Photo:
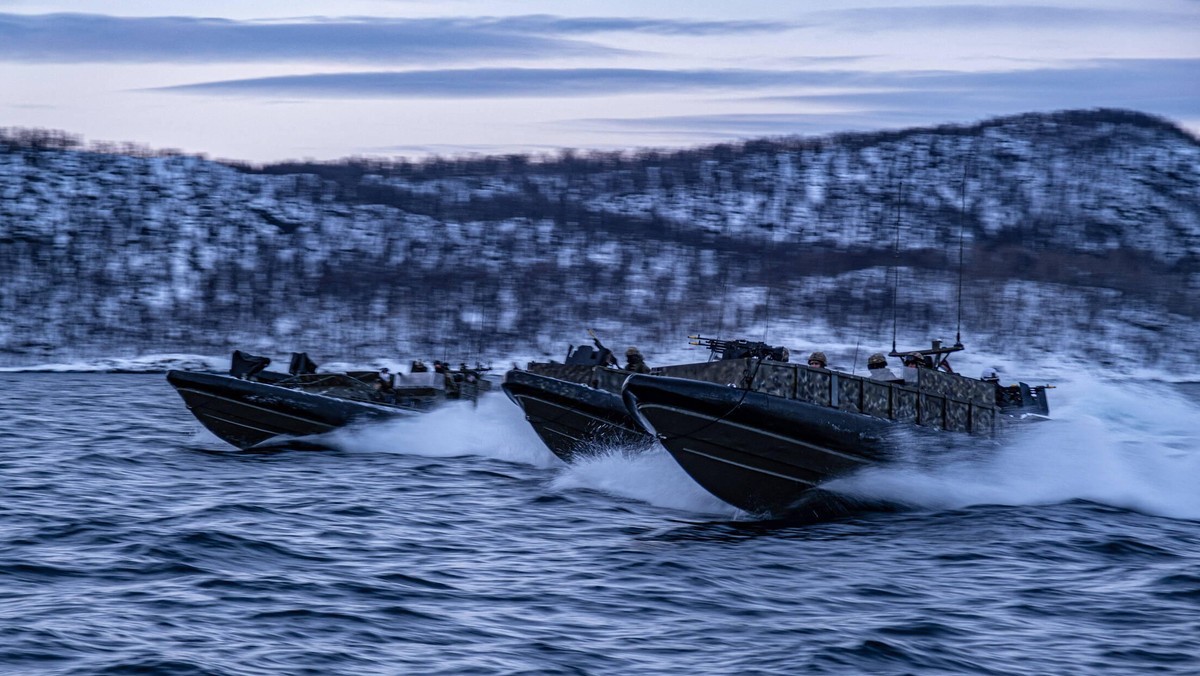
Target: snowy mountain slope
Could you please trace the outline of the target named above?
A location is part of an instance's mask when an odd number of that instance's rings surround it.
[[[0,142],[0,361],[19,363],[69,356],[290,346],[334,359],[385,353],[461,359],[542,349],[555,354],[593,325],[617,342],[669,347],[691,332],[752,334],[767,326],[822,327],[820,335],[795,335],[797,344],[832,337],[880,345],[890,340],[894,278],[902,336],[923,343],[932,332],[949,339],[956,325],[960,246],[963,254],[963,330],[968,344],[1064,354],[1114,363],[1131,351],[1162,364],[1200,364],[1200,142],[1166,121],[1130,112],[1104,110],[1021,115],[971,126],[756,141],[683,151],[404,161],[368,161],[252,167],[130,148],[87,148],[64,134],[8,130]]]

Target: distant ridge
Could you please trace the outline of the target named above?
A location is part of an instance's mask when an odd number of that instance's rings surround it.
[[[1020,344],[1102,361],[1128,351],[1164,364],[1200,354],[1196,293],[1200,290],[1200,140],[1167,120],[1133,111],[1102,109],[1006,116],[971,124],[823,136],[758,139],[691,149],[521,156],[276,163],[260,167],[126,145],[88,146],[65,132],[0,129],[0,269],[0,362],[34,362],[58,356],[177,350],[218,353],[236,346],[287,344],[348,358],[459,346],[462,351],[555,349],[598,321],[631,342],[674,342],[691,330],[752,331],[769,324],[798,334],[824,326],[876,340],[891,313],[885,271],[896,261],[904,267],[901,313],[914,336],[944,329],[950,321],[960,232],[965,237],[967,268],[964,321],[985,345]],[[902,251],[893,251],[898,226]],[[966,212],[960,208],[965,174]]]

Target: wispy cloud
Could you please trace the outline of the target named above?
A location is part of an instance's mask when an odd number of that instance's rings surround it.
[[[929,5],[925,6],[861,8],[815,12],[805,17],[818,24],[835,25],[847,30],[924,30],[934,28],[995,28],[1006,27],[1072,29],[1091,27],[1153,27],[1186,25],[1200,26],[1200,16],[1193,12],[1180,13],[1144,10],[1109,9],[1044,5]]]
[[[860,55],[822,56],[803,56],[789,57],[781,59],[781,63],[809,66],[827,66],[831,65],[857,63],[877,58],[881,55],[875,54],[862,54]]]
[[[593,118],[568,121],[563,124],[594,132],[611,131],[618,134],[642,133],[705,134],[738,137],[839,131],[941,123],[949,120],[972,121],[997,115],[1042,110],[1109,107],[1133,109],[1185,119],[1193,118],[1200,107],[1200,83],[1187,75],[1200,71],[1200,59],[1101,60],[1070,67],[1009,72],[967,73],[928,71],[861,75],[856,81],[872,88],[832,94],[802,94],[790,96],[755,97],[753,101],[780,104],[796,103],[806,108],[817,102],[824,112],[789,112],[670,116],[635,118]]]
[[[560,123],[573,128],[595,131],[616,131],[620,133],[661,134],[665,133],[686,137],[698,135],[732,138],[752,136],[791,134],[818,129],[828,124],[831,117],[830,113],[749,113],[745,114],[726,114],[665,116],[638,118],[589,118],[565,121]],[[854,115],[836,114],[832,116],[840,120]]]
[[[0,14],[0,60],[30,62],[148,62],[339,61],[385,63],[419,63],[491,58],[613,54],[616,50],[586,42],[501,30],[458,20],[392,20],[373,18],[255,22],[179,17],[134,18],[76,14],[24,16]]]
[[[767,89],[792,89],[796,94],[767,98],[774,103],[832,103],[847,109],[905,111],[930,110],[986,113],[1012,109],[1110,106],[1133,107],[1161,114],[1188,116],[1200,109],[1200,82],[1192,74],[1200,71],[1200,59],[1133,59],[1072,62],[1059,67],[997,72],[914,71],[876,72],[857,70],[677,70],[588,68],[572,69],[500,68],[423,70],[400,72],[360,72],[285,76],[198,83],[159,89],[165,91],[199,94],[312,98],[562,98],[644,93],[717,92],[750,93]],[[810,93],[813,88],[839,88],[840,93]]]
[[[589,34],[609,32],[642,33],[684,36],[703,36],[786,31],[800,26],[791,22],[734,20],[708,21],[638,18],[616,18],[612,17],[570,18],[551,15],[528,15],[493,19],[475,19],[470,21],[481,26],[514,32],[568,34],[572,33]]]
[[[209,82],[163,88],[159,91],[213,94],[331,97],[440,98],[563,97],[596,96],[630,93],[689,90],[745,89],[784,85],[795,86],[828,86],[845,83],[848,74],[832,72],[750,70],[675,70],[596,68],[560,69],[523,68],[480,68],[409,71],[297,75]]]
[[[1050,109],[1077,107],[1129,107],[1171,116],[1190,116],[1200,109],[1200,80],[1193,75],[1200,71],[1200,59],[1105,59],[1079,62],[1056,68],[970,73],[939,71],[886,73],[871,78],[881,89],[822,94],[806,94],[769,98],[774,101],[834,103],[847,108],[910,111],[935,109],[953,113],[991,114],[1031,108]]]
[[[701,36],[787,30],[790,24],[753,21],[704,21],[622,18],[568,18],[546,15],[464,18],[390,19],[375,17],[315,18],[263,21],[245,21],[190,17],[120,17],[90,14],[0,15],[0,61],[72,63],[85,62],[141,62],[327,61],[405,64],[466,61],[487,58],[539,58],[610,55],[622,52],[596,43],[565,37],[600,33],[623,32]]]

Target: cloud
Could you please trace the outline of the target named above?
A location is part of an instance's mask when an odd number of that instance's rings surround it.
[[[789,24],[752,21],[703,21],[609,18],[566,18],[548,15],[505,17],[398,19],[372,17],[326,18],[250,21],[188,17],[120,17],[90,14],[0,15],[0,60],[22,62],[76,63],[83,62],[208,62],[275,61],[402,63],[454,62],[486,58],[539,58],[612,55],[624,52],[594,43],[560,36],[615,32],[627,32],[690,36],[788,30]]]
[[[706,21],[663,19],[597,17],[585,18],[569,18],[550,15],[529,15],[523,16],[499,18],[491,20],[475,19],[483,25],[509,31],[528,33],[553,33],[562,34],[575,33],[590,34],[606,32],[627,32],[682,36],[703,36],[787,31],[801,26],[789,22],[736,20]]]
[[[1200,59],[1093,60],[1064,67],[1005,72],[964,73],[940,71],[914,71],[887,73],[858,73],[846,80],[860,87],[856,90],[827,94],[807,94],[746,98],[747,109],[757,108],[763,102],[785,105],[792,102],[802,110],[791,112],[672,116],[637,118],[592,118],[564,122],[573,128],[618,134],[676,135],[687,138],[699,135],[728,138],[876,129],[942,123],[949,120],[972,121],[1000,115],[1042,110],[1112,107],[1132,109],[1182,120],[1193,119],[1200,108],[1200,83],[1191,74],[1200,71]],[[809,112],[815,102],[825,112]]]
[[[393,72],[327,73],[208,82],[162,88],[157,91],[218,95],[311,98],[564,98],[646,93],[715,92],[751,92],[767,89],[792,89],[796,94],[746,99],[747,104],[764,100],[781,104],[834,104],[847,110],[878,110],[900,115],[930,111],[983,115],[1033,109],[1127,107],[1163,115],[1192,116],[1200,107],[1200,82],[1193,74],[1200,71],[1200,59],[1117,59],[1065,63],[1062,67],[990,72],[920,71],[877,72],[858,70],[673,70],[594,68],[569,69],[509,68],[446,69]],[[808,93],[813,88],[838,88],[840,93]]]
[[[616,68],[543,69],[538,68],[479,68],[386,72],[372,72],[296,75],[209,82],[162,88],[158,91],[231,95],[337,97],[434,98],[571,97],[688,90],[708,90],[789,86],[831,86],[845,83],[846,75],[832,72],[749,70],[667,70]]]
[[[621,134],[634,133],[653,135],[666,134],[690,138],[699,134],[708,137],[735,138],[791,134],[824,129],[832,118],[841,119],[856,118],[860,121],[867,121],[866,116],[822,113],[749,113],[739,114],[665,116],[642,118],[587,118],[562,122],[565,126],[592,131],[614,131]]]
[[[1041,5],[928,5],[904,7],[876,7],[814,12],[806,17],[817,23],[833,24],[847,30],[866,31],[895,30],[924,30],[935,28],[971,29],[1009,27],[1036,29],[1042,28],[1075,29],[1090,27],[1156,27],[1190,25],[1200,25],[1200,17],[1193,13],[1176,13],[1141,10],[1106,9]]]
[[[787,57],[781,60],[781,62],[799,65],[812,66],[821,66],[835,64],[846,64],[860,62],[879,58],[883,55],[877,54],[863,54],[861,55],[821,56],[805,56]]]
[[[326,20],[300,20],[269,22],[243,22],[220,19],[173,17],[131,18],[76,14],[28,16],[0,14],[0,60],[28,62],[165,62],[322,61],[413,63],[511,57],[539,57],[612,54],[618,51],[590,43],[493,29],[457,20],[394,20],[373,18]]]
[[[1194,115],[1200,108],[1200,81],[1193,75],[1200,71],[1200,59],[1103,59],[1070,64],[1062,67],[996,72],[967,73],[930,71],[881,74],[870,78],[879,89],[825,94],[803,94],[767,99],[779,102],[838,104],[847,108],[901,111],[940,110],[950,113],[977,114],[995,114],[1033,109],[1112,107],[1129,108],[1177,117]]]

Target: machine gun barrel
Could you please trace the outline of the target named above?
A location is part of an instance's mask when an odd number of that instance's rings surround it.
[[[711,338],[705,338],[699,335],[688,336],[690,345],[700,346],[705,347],[716,352],[722,352],[731,345],[731,341]]]
[[[606,366],[610,365],[614,366],[618,366],[619,364],[612,351],[602,344],[595,332],[593,328],[588,328],[586,333],[591,337],[600,357],[600,365]]]
[[[710,338],[706,338],[699,335],[689,335],[689,344],[705,347],[711,351],[710,358],[727,359],[737,359],[749,357],[779,361],[788,362],[788,352],[786,348],[774,346],[758,341],[748,341],[743,339],[729,340]]]

